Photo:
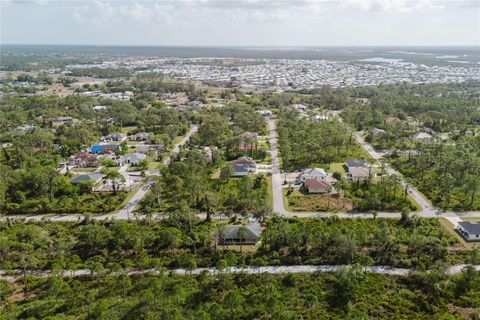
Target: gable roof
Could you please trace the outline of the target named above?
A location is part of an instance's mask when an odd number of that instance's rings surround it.
[[[254,165],[257,163],[250,157],[243,156],[239,158],[232,161],[231,160],[232,165]]]
[[[239,135],[243,138],[250,139],[258,139],[258,133],[254,132],[245,132]]]
[[[480,234],[480,224],[479,222],[461,221],[460,220],[459,225],[463,227],[464,230],[470,234]]]
[[[432,137],[433,136],[428,133],[424,132],[418,132],[411,136],[413,137],[410,138],[415,139],[431,139]]]

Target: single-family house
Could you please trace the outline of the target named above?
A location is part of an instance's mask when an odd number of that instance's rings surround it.
[[[154,156],[155,156],[159,153],[158,152],[162,151],[162,147],[159,145],[151,145],[141,144],[143,145],[138,145],[135,147],[135,151],[136,153],[147,154]]]
[[[326,115],[316,115],[312,117],[312,120],[317,121],[326,121],[330,118]]]
[[[250,157],[243,156],[239,158],[230,162],[233,168],[233,171],[232,176],[245,176],[255,172],[256,170],[256,162]]]
[[[239,244],[256,244],[260,240],[261,232],[261,227],[259,223],[255,221],[252,221],[245,225],[237,224],[239,225],[226,225],[223,229],[220,235],[219,243],[227,245],[232,244],[232,245]]]
[[[369,179],[371,175],[371,171],[370,168],[364,167],[352,167],[348,169],[350,170],[349,171],[346,176],[348,180],[349,179],[355,181],[363,181]]]
[[[113,153],[119,151],[121,146],[120,145],[112,144],[96,144],[91,147],[91,151],[92,153],[101,154]]]
[[[30,131],[32,131],[36,129],[36,126],[35,125],[27,124],[23,124],[21,125],[16,127],[17,130],[25,132]]]
[[[380,135],[385,133],[387,132],[383,129],[375,128],[373,128],[369,130],[370,134],[375,135]]]
[[[130,135],[130,140],[135,141],[145,141],[149,139],[152,135],[152,133],[143,132],[139,132],[135,134],[131,136]]]
[[[240,141],[238,146],[238,150],[243,151],[251,151],[256,149],[258,144],[258,133],[254,132],[245,132],[240,135]]]
[[[80,152],[74,155],[73,155],[68,158],[68,164],[70,165],[74,165],[81,168],[88,167],[97,167],[99,163],[98,155],[96,154],[89,153],[85,152]]]
[[[428,142],[432,141],[433,137],[429,133],[423,132],[418,132],[411,136],[411,139],[418,141],[424,142]]]
[[[106,110],[108,107],[104,105],[97,105],[93,107],[92,110],[97,111],[99,111]]]
[[[330,183],[326,181],[322,180],[318,180],[314,178],[309,178],[304,181],[302,185],[302,188],[306,191],[311,194],[315,193],[316,194],[323,194],[328,193],[332,191],[332,187]]]
[[[322,180],[326,180],[327,176],[327,175],[326,171],[322,168],[310,168],[305,170],[300,174],[298,175],[295,181],[295,185],[299,185],[305,182],[305,181],[309,179]]]
[[[101,181],[103,177],[102,173],[98,172],[92,172],[90,173],[81,174],[77,176],[76,176],[70,180],[70,184],[71,183],[75,185],[80,184],[89,184],[91,187],[91,191],[95,191],[96,185]]]
[[[460,221],[457,226],[457,229],[462,236],[468,241],[480,241],[480,222]]]
[[[102,141],[109,142],[111,141],[122,142],[125,140],[126,140],[127,136],[126,134],[119,132],[114,132],[109,135],[102,137]]]
[[[72,121],[73,119],[72,117],[68,116],[59,116],[55,118],[55,121],[61,122],[65,122]]]
[[[133,166],[138,166],[142,160],[144,160],[146,156],[142,153],[131,153],[129,154],[123,155],[116,159],[115,163],[120,166],[124,165],[129,164]]]

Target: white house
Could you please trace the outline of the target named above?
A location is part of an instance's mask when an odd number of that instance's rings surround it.
[[[457,229],[462,236],[468,241],[480,241],[480,222],[460,221],[457,226]]]
[[[418,132],[411,136],[411,139],[419,141],[429,142],[434,138],[429,133],[423,132]]]
[[[117,165],[121,166],[122,165],[129,164],[133,166],[138,166],[140,162],[141,161],[146,158],[146,155],[141,153],[132,153],[124,155],[121,156],[115,160],[116,164]]]
[[[305,170],[296,178],[295,183],[296,185],[301,184],[305,182],[305,180],[310,179],[314,179],[319,181],[324,180],[326,180],[327,176],[327,174],[325,170],[321,168],[310,168]]]
[[[326,115],[316,115],[312,117],[312,120],[317,121],[325,121],[329,119],[330,118]]]

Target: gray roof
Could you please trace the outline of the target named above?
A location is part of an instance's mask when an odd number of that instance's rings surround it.
[[[347,167],[364,167],[368,166],[368,161],[361,159],[357,159],[353,160],[347,160],[346,163]]]
[[[463,227],[464,230],[470,234],[480,234],[480,224],[479,222],[461,221],[460,220],[459,225]]]
[[[248,234],[244,237],[247,238],[259,238],[261,234],[261,230],[259,222],[254,221],[250,222],[246,225],[226,225],[223,231],[223,238],[235,238],[239,237],[238,232],[242,226],[245,226]]]
[[[88,173],[79,175],[70,180],[71,184],[75,184],[83,182],[93,182],[98,180],[102,178],[103,175],[101,173],[97,172],[92,172],[94,173]]]

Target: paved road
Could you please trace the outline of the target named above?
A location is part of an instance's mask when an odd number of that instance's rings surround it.
[[[205,271],[211,274],[233,273],[256,274],[268,273],[271,274],[277,274],[298,273],[305,274],[319,272],[335,272],[346,266],[338,265],[294,265],[290,266],[266,266],[254,267],[256,266],[242,268],[234,267],[221,271],[215,268],[196,268],[191,270],[182,268],[174,269],[166,269],[166,271],[182,275],[195,274],[199,274]],[[414,269],[394,268],[387,266],[370,266],[363,269],[365,272],[372,273],[393,275],[402,276],[406,276],[411,272],[415,271]],[[22,270],[8,271],[4,270],[0,270],[0,279],[13,282],[22,277]],[[65,278],[85,276],[91,275],[91,271],[87,269],[82,269],[73,271],[67,270],[60,275]],[[125,270],[126,275],[150,274],[158,274],[160,270],[154,269],[145,269],[141,270]],[[52,275],[51,271],[38,270],[29,271],[29,275],[41,277],[48,277]],[[459,274],[466,265],[462,264],[450,267],[447,271],[448,274]],[[480,264],[473,267],[480,271]]]
[[[125,220],[130,220],[133,216],[132,212],[133,212],[135,208],[148,192],[149,190],[148,185],[144,184],[138,190],[130,199],[123,208],[119,210],[115,217],[116,219]],[[178,143],[174,146],[170,153],[162,162],[163,165],[168,166],[171,162],[172,156],[177,155],[180,149],[190,138],[198,129],[198,125],[193,125],[189,131],[183,139]],[[150,172],[146,175],[153,175],[158,174]]]
[[[288,215],[290,214],[285,208],[283,200],[282,187],[283,182],[280,167],[280,158],[278,154],[277,141],[276,123],[274,119],[269,118],[268,120],[270,148],[272,164],[271,166],[272,178],[273,207],[273,211],[279,214],[284,215]]]
[[[405,181],[404,177],[389,164],[383,161],[387,174],[392,175],[397,175],[400,179],[400,183],[404,189],[406,186],[410,196],[421,206],[422,210],[421,214],[424,216],[436,216],[441,213],[433,207],[422,195],[415,187]],[[354,138],[369,154],[374,160],[380,161],[382,157],[375,151],[371,145],[365,142],[361,136],[357,133],[353,133]]]
[[[100,220],[116,219],[123,220],[128,220],[134,218],[133,213],[134,209],[143,198],[149,190],[148,185],[144,183],[122,208],[116,213],[112,214],[100,215],[92,217],[93,219]],[[25,219],[29,221],[38,221],[42,220],[57,221],[78,221],[84,217],[81,215],[19,215],[15,216],[9,216],[7,218],[20,219]],[[173,147],[168,157],[163,160],[163,165],[169,165],[171,161],[172,156],[178,154],[181,146],[183,146],[198,129],[198,125],[193,125],[183,139]],[[157,175],[160,173],[158,172],[147,172],[147,175]],[[0,217],[0,221],[5,220],[7,217]]]
[[[277,143],[276,120],[269,118],[268,123],[269,129],[272,164],[272,181],[273,203],[273,211],[279,214],[290,217],[295,216],[301,218],[313,217],[315,218],[335,215],[341,218],[372,218],[372,214],[368,213],[356,213],[316,212],[311,213],[303,212],[294,212],[286,210],[283,199],[282,190],[282,186],[284,179],[280,169],[280,158],[278,152]],[[431,206],[429,202],[425,200],[418,190],[411,185],[407,183],[399,173],[387,163],[384,163],[386,172],[391,175],[394,174],[400,177],[400,182],[402,186],[408,185],[408,189],[409,193],[422,208],[422,210],[416,214],[423,217],[457,217],[461,216],[468,217],[480,217],[480,211],[464,212],[443,212]],[[355,132],[353,135],[356,141],[370,154],[373,159],[377,160],[382,159],[380,155]],[[383,218],[398,218],[402,214],[393,212],[378,212],[376,217]]]

